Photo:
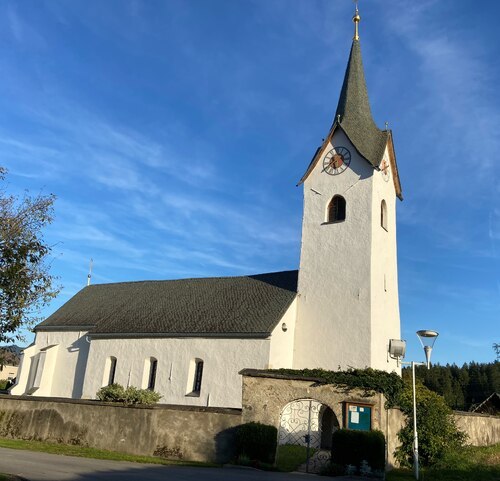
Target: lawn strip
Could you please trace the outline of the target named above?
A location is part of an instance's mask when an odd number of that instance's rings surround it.
[[[150,456],[143,456],[114,451],[102,450],[90,447],[29,440],[17,440],[4,438],[0,438],[0,447],[14,449],[27,450],[61,455],[81,457],[97,459],[123,461],[142,463],[155,464],[200,467],[215,467],[220,465],[212,463],[178,460],[172,460]]]

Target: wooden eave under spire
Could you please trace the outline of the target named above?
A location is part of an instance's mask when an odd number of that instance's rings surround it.
[[[398,197],[402,202],[403,198],[402,189],[398,170],[395,151],[392,130],[388,130],[388,138],[387,145],[389,157],[389,161],[391,166],[391,171],[397,198]]]

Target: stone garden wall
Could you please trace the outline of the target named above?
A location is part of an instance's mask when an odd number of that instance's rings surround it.
[[[236,409],[158,405],[147,407],[130,407],[94,401],[0,395],[0,436],[18,439],[43,440],[86,446],[141,455],[156,455],[172,459],[182,459],[198,461],[225,462],[232,458],[233,435],[234,427],[241,424],[241,411]]]
[[[299,379],[261,371],[243,370],[242,410],[224,408],[165,405],[145,406],[126,406],[95,401],[40,397],[0,395],[0,437],[43,440],[86,446],[141,455],[156,455],[171,459],[181,459],[222,463],[230,460],[233,455],[235,428],[241,424],[253,421],[273,425],[280,429],[280,419],[286,408],[299,400],[313,400],[308,404],[331,409],[336,422],[329,426],[346,427],[346,407],[353,403],[371,407],[371,428],[383,431],[387,442],[387,460],[389,469],[396,464],[393,455],[398,443],[397,434],[405,422],[404,415],[397,409],[385,410],[385,397],[378,393],[367,395],[361,390],[342,388],[325,384],[321,380],[304,378]],[[490,445],[500,442],[500,417],[465,413],[454,413],[458,427],[468,434],[470,445]],[[324,411],[317,410],[315,414],[318,424]]]

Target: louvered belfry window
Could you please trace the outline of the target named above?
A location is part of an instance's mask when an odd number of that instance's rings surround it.
[[[346,216],[346,202],[344,198],[339,195],[335,195],[330,202],[328,206],[327,218],[327,222],[341,222],[345,220]]]

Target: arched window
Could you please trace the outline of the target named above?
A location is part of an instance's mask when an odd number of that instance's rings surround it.
[[[142,385],[143,389],[154,390],[155,386],[156,379],[157,367],[158,362],[156,358],[151,357],[146,359],[144,365],[143,378]]]
[[[190,362],[188,377],[187,396],[200,396],[202,382],[204,362],[202,359],[196,358]]]
[[[384,200],[382,200],[381,205],[381,226],[386,230],[388,230],[387,225],[387,208],[386,201]]]
[[[195,376],[194,378],[193,389],[193,393],[200,393],[201,389],[203,370],[204,361],[198,359],[196,362]]]
[[[343,197],[339,195],[335,195],[332,199],[328,205],[327,210],[327,222],[341,222],[345,220],[346,216],[346,202]]]
[[[102,386],[107,386],[115,383],[115,379],[116,365],[117,361],[116,357],[111,356],[107,359],[106,360]]]

